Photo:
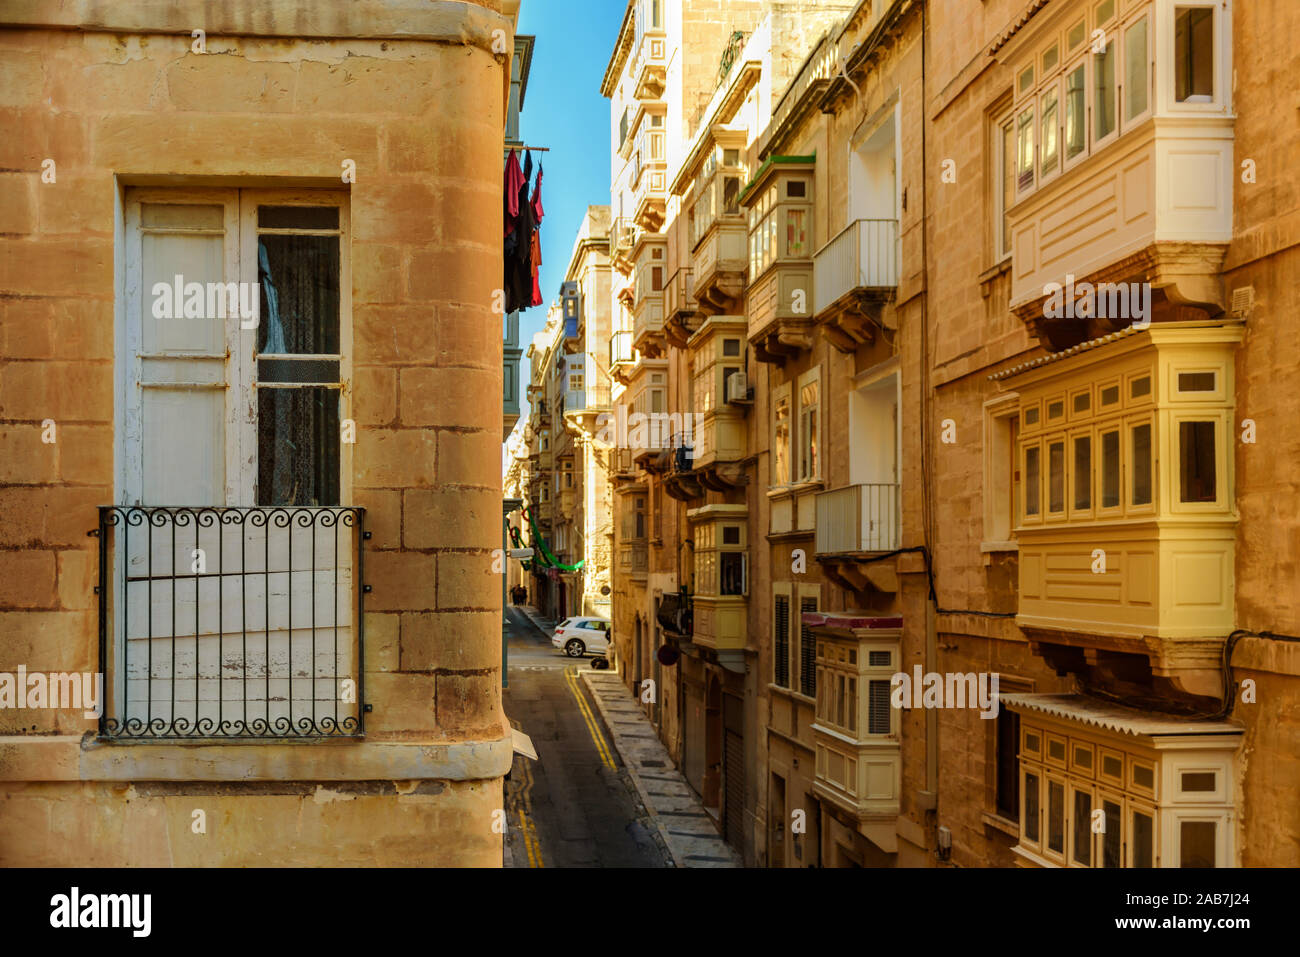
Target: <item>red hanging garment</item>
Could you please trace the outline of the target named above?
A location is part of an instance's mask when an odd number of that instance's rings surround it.
[[[520,212],[519,201],[521,187],[525,187],[526,183],[520,164],[517,152],[512,149],[507,160],[504,176],[505,210],[505,227],[503,235],[509,235],[513,228]]]

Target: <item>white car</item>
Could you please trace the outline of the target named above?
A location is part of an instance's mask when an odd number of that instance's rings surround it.
[[[564,653],[570,657],[581,657],[589,653],[603,655],[607,652],[609,645],[609,631],[611,623],[609,619],[594,617],[570,617],[559,623],[556,627],[551,640],[554,647],[563,649]]]

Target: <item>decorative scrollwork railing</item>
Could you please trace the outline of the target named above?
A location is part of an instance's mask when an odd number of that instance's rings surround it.
[[[361,736],[364,732],[363,571],[364,509],[341,507],[101,506],[99,512],[99,608],[100,671],[105,675],[105,700],[99,736],[113,740],[308,739]]]

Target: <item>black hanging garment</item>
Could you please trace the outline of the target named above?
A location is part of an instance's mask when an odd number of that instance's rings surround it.
[[[507,227],[511,225],[511,213],[517,208],[517,214],[513,216],[513,227],[505,237],[504,246],[504,284],[507,313],[527,308],[532,304],[532,234],[535,227],[535,217],[532,204],[529,200],[532,161],[531,154],[526,154],[522,181],[514,198],[513,210],[507,197]]]

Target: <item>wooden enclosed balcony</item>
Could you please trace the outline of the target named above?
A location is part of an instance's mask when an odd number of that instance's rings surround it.
[[[635,53],[631,75],[635,84],[634,97],[641,102],[657,102],[662,98],[666,83],[667,57],[667,38],[663,30],[653,28],[640,33],[640,24],[635,41]]]
[[[884,304],[894,298],[898,283],[898,221],[893,219],[859,219],[851,223],[817,252],[814,258],[814,296],[816,317],[829,341],[842,351],[851,353],[860,345],[872,342],[881,320]]]
[[[633,221],[636,225],[651,232],[657,232],[663,224],[666,210],[667,175],[665,130],[661,127],[643,126],[637,136],[632,157]],[[647,123],[653,118],[663,119],[657,114],[645,117]]]
[[[900,712],[891,706],[892,675],[901,669],[902,618],[877,616],[869,612],[848,611],[829,614],[803,613],[802,624],[816,639],[817,705],[813,733],[815,757],[814,788],[819,797],[833,804],[857,822],[859,832],[889,853],[896,850],[895,820],[899,811],[901,788]]]
[[[694,282],[691,292],[701,312],[708,315],[738,312],[744,299],[747,262],[747,228],[742,217],[724,216],[718,218],[708,229],[694,250],[692,262]]]
[[[634,265],[632,256],[637,236],[636,224],[626,217],[617,217],[612,222],[610,232],[610,251],[611,261],[616,270],[626,275],[631,274]]]
[[[664,312],[664,330],[667,341],[676,348],[685,348],[690,337],[699,327],[703,319],[693,294],[694,284],[692,267],[680,267],[671,276],[663,290]]]

